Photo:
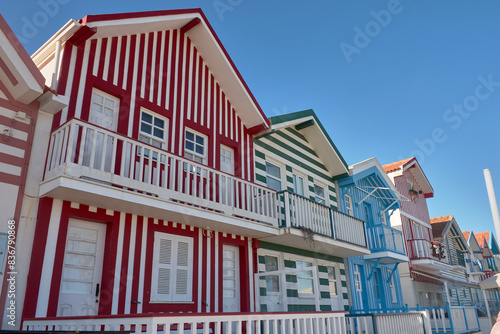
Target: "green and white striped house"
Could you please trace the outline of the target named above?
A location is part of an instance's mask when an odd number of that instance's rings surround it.
[[[347,175],[348,167],[312,109],[270,118],[271,128],[263,134],[254,138],[256,182],[278,191],[278,204],[280,208],[279,221],[280,235],[261,239],[258,254],[258,272],[257,289],[259,300],[260,311],[274,311],[349,310],[349,302],[345,258],[352,256],[369,254],[366,244],[366,239],[363,222],[338,211],[337,187],[336,180]]]

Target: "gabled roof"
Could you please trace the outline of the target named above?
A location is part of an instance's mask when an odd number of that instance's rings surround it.
[[[475,253],[482,253],[482,249],[479,243],[475,233],[471,231],[467,231],[463,232],[464,237],[466,240],[468,244],[470,249]]]
[[[45,79],[39,70],[29,56],[3,17],[0,14],[0,80],[9,94],[16,100],[25,104],[29,104],[42,95],[45,89]]]
[[[386,208],[397,209],[399,206],[398,202],[401,196],[392,182],[389,178],[376,158],[371,158],[348,167],[350,176],[339,180],[339,185],[341,186],[350,183],[354,183],[358,189],[365,193],[365,198],[372,196],[379,199],[385,204]]]
[[[475,235],[478,242],[481,248],[489,247],[488,243],[489,237],[490,232],[476,232]]]
[[[129,35],[179,29],[193,42],[198,51],[231,102],[240,117],[251,133],[255,133],[269,128],[269,122],[232,60],[203,13],[200,9],[186,9],[184,10],[170,10],[97,15],[89,15],[78,21],[73,20],[69,22],[33,55],[34,62],[40,62],[53,52],[57,39],[63,43],[76,35],[79,39],[96,38]]]
[[[312,109],[301,111],[273,117],[270,118],[271,126],[271,131],[292,127],[303,135],[324,163],[325,166],[335,179],[347,176],[349,171],[349,167]]]
[[[465,239],[469,244],[470,246],[470,240],[469,240],[471,235],[474,235],[470,232],[472,231],[466,231],[461,233],[463,234],[463,235]]]
[[[438,217],[430,218],[431,226],[434,239],[440,239],[445,238],[449,231],[450,232],[459,245],[459,250],[463,251],[467,251],[468,247],[467,242],[455,219],[453,215],[447,215]]]
[[[434,196],[434,191],[431,185],[422,169],[420,165],[415,157],[413,157],[384,165],[383,168],[387,174],[394,173],[396,174],[393,176],[398,176],[402,175],[404,171],[408,170],[413,176],[417,182],[424,194],[424,198],[429,198]]]

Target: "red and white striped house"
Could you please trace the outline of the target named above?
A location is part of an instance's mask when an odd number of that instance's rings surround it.
[[[250,329],[281,326],[317,328],[334,333],[345,328],[343,312],[322,312],[275,314],[256,313],[255,290],[257,283],[259,239],[280,235],[276,191],[255,183],[253,136],[269,128],[270,124],[202,12],[195,9],[89,16],[77,21],[70,21],[31,57],[57,95],[69,97],[67,106],[57,112],[47,133],[50,139],[36,165],[43,172],[39,184],[36,228],[22,315],[24,329],[136,330],[150,332],[199,328],[203,333],[229,327]]]
[[[45,157],[41,152],[48,142],[48,134],[44,134],[44,129],[49,130],[53,114],[64,106],[64,99],[60,97],[45,84],[45,79],[24,49],[2,16],[0,14],[0,190],[0,303],[3,311],[0,320],[2,327],[6,329],[20,326],[22,303],[25,291],[34,230],[34,222],[38,197],[37,186],[43,172],[37,165],[30,165],[30,161],[43,161]]]

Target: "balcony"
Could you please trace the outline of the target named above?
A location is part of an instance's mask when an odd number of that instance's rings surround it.
[[[370,255],[365,255],[363,259],[370,259],[377,260],[381,263],[385,264],[407,262],[408,258],[405,253],[403,241],[403,236],[401,231],[385,225],[374,225],[367,227],[368,243],[371,253]]]
[[[408,255],[412,263],[412,267],[420,267],[425,270],[429,272],[433,272],[438,273],[443,270],[451,269],[451,266],[444,260],[448,255],[446,249],[442,244],[438,249],[431,241],[427,239],[412,239],[408,241]]]
[[[267,238],[262,240],[283,244],[293,247],[299,247],[337,256],[345,257],[369,254],[370,252],[367,246],[365,231],[365,223],[355,218],[332,209],[329,207],[288,191],[278,192],[278,205],[280,210],[278,219],[281,230],[280,236]]]
[[[152,217],[165,217],[168,213],[168,219],[180,223],[237,234],[244,234],[253,237],[260,237],[278,234],[278,221],[276,192],[272,190],[219,171],[206,166],[80,120],[73,119],[52,133],[47,160],[45,176],[40,189],[40,196],[49,196],[103,208]]]

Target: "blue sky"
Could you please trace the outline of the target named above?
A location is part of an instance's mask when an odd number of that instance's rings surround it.
[[[352,164],[374,156],[383,164],[416,155],[435,191],[435,197],[428,200],[430,216],[453,214],[463,230],[483,231],[494,229],[482,169],[489,168],[500,196],[500,76],[500,2],[474,1],[378,1],[318,0],[310,3],[294,0],[253,1],[247,0],[84,1],[68,0],[50,0],[32,1],[22,0],[2,3],[1,13],[31,54],[71,18],[78,19],[88,14],[95,14],[200,7],[204,12],[264,111],[269,117],[311,108],[315,111],[347,162]]]

